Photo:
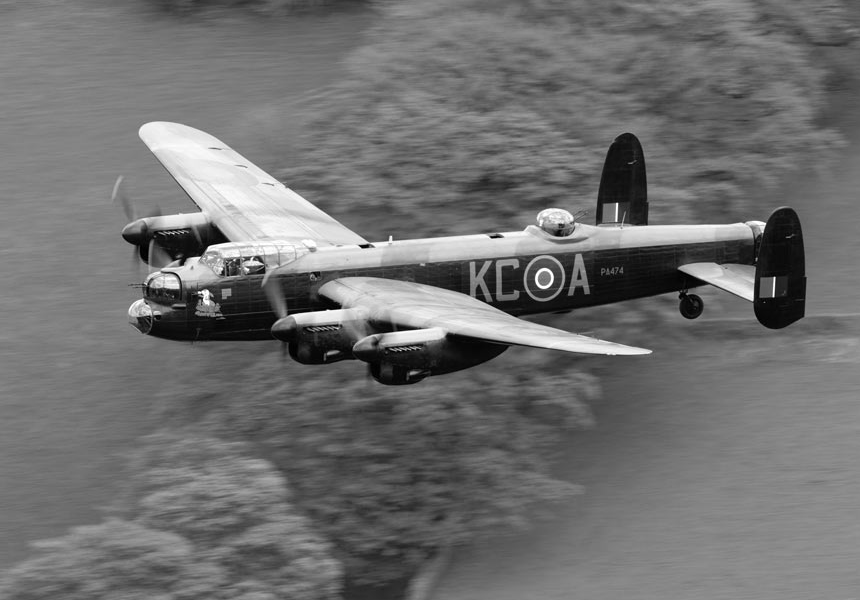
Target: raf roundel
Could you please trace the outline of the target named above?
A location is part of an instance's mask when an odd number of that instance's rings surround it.
[[[524,275],[524,286],[527,294],[535,301],[546,302],[555,299],[563,288],[565,283],[565,273],[562,265],[555,257],[544,255],[532,259],[525,268]]]

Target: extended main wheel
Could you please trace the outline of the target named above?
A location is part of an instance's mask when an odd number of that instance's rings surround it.
[[[688,319],[696,319],[701,315],[704,309],[704,304],[702,299],[698,295],[692,294],[683,294],[682,292],[680,299],[679,309],[682,316]]]

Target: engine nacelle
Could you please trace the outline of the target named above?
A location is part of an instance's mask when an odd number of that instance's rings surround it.
[[[430,371],[419,369],[412,369],[383,362],[375,362],[369,364],[369,370],[372,377],[378,382],[387,385],[404,385],[417,383],[427,377],[431,375]]]
[[[474,341],[451,339],[442,328],[430,328],[370,335],[359,341],[352,347],[352,353],[357,359],[370,363],[372,376],[381,383],[392,385],[414,383],[428,376],[449,373],[468,368],[487,361],[499,355],[506,350],[507,346]]]
[[[209,222],[205,214],[201,213],[180,214],[146,217],[138,219],[126,225],[122,232],[123,238],[129,243],[138,247],[139,256],[143,262],[150,264],[150,246],[153,241],[173,260],[201,255],[208,246],[227,241],[217,228]]]
[[[302,313],[288,316],[278,320],[270,330],[275,338],[288,343],[290,356],[295,360],[303,364],[325,364],[353,358],[352,348],[356,341],[367,335],[368,327],[365,312],[359,309],[343,309]]]

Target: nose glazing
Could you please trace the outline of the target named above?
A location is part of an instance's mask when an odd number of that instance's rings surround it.
[[[129,322],[132,326],[143,334],[147,334],[151,332],[153,324],[153,312],[150,306],[142,299],[135,301],[129,308],[128,313],[128,318]]]

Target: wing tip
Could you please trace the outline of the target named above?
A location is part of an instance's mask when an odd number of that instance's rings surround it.
[[[649,349],[626,345],[595,338],[589,340],[584,342],[580,341],[566,342],[544,347],[554,350],[559,350],[573,353],[612,356],[626,356],[647,355],[653,352]]]
[[[611,353],[610,355],[628,356],[641,356],[648,355],[652,354],[652,350],[643,348],[633,347],[627,346],[624,351],[616,352]]]
[[[164,121],[149,121],[140,126],[138,132],[139,136],[142,138],[150,132],[157,129],[162,129],[167,126],[174,125],[178,124]]]
[[[632,346],[599,340],[604,344],[608,345],[609,347],[603,349],[600,353],[612,356],[636,356],[652,354],[652,350],[644,348]]]

